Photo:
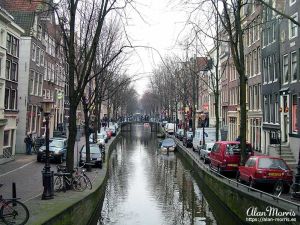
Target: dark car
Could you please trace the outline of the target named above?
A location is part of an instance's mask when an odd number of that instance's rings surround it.
[[[177,129],[177,131],[175,133],[175,137],[181,141],[183,140],[184,132],[184,130],[182,129]]]
[[[102,155],[101,150],[99,146],[100,145],[94,144],[90,144],[90,163],[91,163],[100,168],[102,168]],[[85,145],[81,148],[80,153],[79,164],[82,165],[86,162],[86,147]]]
[[[62,163],[66,158],[67,150],[67,139],[65,138],[53,138],[50,140],[49,147],[49,159],[58,163]],[[37,161],[40,162],[46,159],[46,145],[42,145],[44,146],[41,146],[37,154]]]
[[[193,132],[187,131],[185,135],[183,137],[182,142],[183,140],[183,145],[186,147],[193,147]]]
[[[175,141],[171,138],[167,138],[165,139],[162,141],[161,141],[159,145],[160,149],[161,152],[164,153],[174,152],[176,149],[176,145]]]

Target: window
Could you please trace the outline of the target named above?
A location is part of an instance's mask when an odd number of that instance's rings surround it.
[[[37,30],[37,39],[41,40],[42,30],[42,26],[40,25],[38,25]]]
[[[257,74],[257,53],[255,49],[253,52],[253,75]]]
[[[283,58],[283,83],[287,83],[289,80],[289,76],[288,71],[289,73],[288,68],[288,55],[284,55]]]
[[[12,63],[11,72],[10,77],[12,81],[17,81],[18,80],[17,73],[17,64],[16,63]]]
[[[267,83],[268,79],[268,64],[267,59],[266,57],[263,61],[263,69],[264,83]]]
[[[269,116],[269,108],[268,95],[265,95],[264,98],[264,121],[267,122],[268,122]]]
[[[275,123],[279,123],[279,107],[278,100],[278,96],[276,93],[274,100],[274,104],[275,112],[274,116],[275,114]]]
[[[5,74],[6,79],[8,79],[9,81],[10,77],[11,63],[11,61],[7,60],[6,61],[6,76]]]
[[[29,86],[29,94],[32,94],[30,95],[34,94],[34,71],[32,70],[30,71]]]
[[[6,130],[5,129],[4,134],[3,146],[8,147],[6,146],[10,146],[9,140],[10,134],[10,130]]]
[[[44,66],[44,52],[45,51],[41,50],[40,55],[40,65],[43,66]]]
[[[293,95],[292,98],[292,131],[293,133],[297,133],[298,132],[297,123],[297,95]]]
[[[38,95],[39,87],[38,89],[39,81],[39,75],[36,71],[35,73],[34,88],[34,94],[37,95]]]
[[[289,21],[289,35],[290,39],[296,37],[298,32],[298,26],[290,20]],[[291,16],[294,20],[298,21],[298,15],[297,13]]]
[[[275,42],[276,40],[276,32],[275,23],[276,22],[272,23],[272,38],[273,38],[272,42]]]
[[[7,52],[10,53],[11,53],[12,45],[12,36],[11,35],[7,33],[7,39],[6,44]]]
[[[269,95],[269,111],[268,109],[269,113],[269,122],[273,122],[273,113],[274,107],[273,106],[272,95]]]
[[[31,112],[32,118],[32,122],[31,126],[32,124],[31,131],[32,132],[33,132],[37,129],[35,129],[36,125],[36,107],[34,106],[32,106],[32,111]]]
[[[40,63],[40,49],[38,46],[36,49],[36,64],[39,65]]]
[[[272,70],[274,77],[274,81],[277,81],[278,79],[278,73],[276,73],[276,67],[277,63],[276,62],[276,57],[274,53],[273,58],[273,68],[272,66],[273,72]]]
[[[36,57],[36,45],[34,44],[32,44],[32,48],[31,57],[32,61],[35,61]]]
[[[292,52],[291,55],[291,76],[292,80],[295,80],[293,81],[297,80],[297,56],[296,52]]]
[[[42,74],[38,75],[40,76],[39,81],[39,88],[38,95],[41,96],[42,96],[42,92],[43,82],[43,75]]]
[[[257,72],[260,73],[261,71],[261,51],[259,47],[257,50]]]
[[[10,93],[10,89],[9,88],[5,88],[5,92],[4,107],[5,109],[9,109],[9,103]]]
[[[17,103],[16,105],[17,98],[16,100],[17,95],[16,90],[12,89],[11,88],[10,103],[10,109],[14,109],[13,110],[17,109]]]
[[[12,37],[12,49],[11,54],[14,56],[18,56],[19,50],[18,52],[19,48],[19,40],[14,37]]]

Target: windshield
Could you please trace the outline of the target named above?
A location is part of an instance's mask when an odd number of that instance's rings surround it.
[[[284,161],[281,159],[264,158],[260,158],[262,159],[259,159],[258,167],[260,168],[277,169],[288,170],[288,168]]]
[[[183,134],[184,132],[184,130],[182,129],[178,129],[177,133],[179,134]]]
[[[90,145],[90,153],[100,153],[100,150],[98,146],[96,145]],[[86,153],[86,146],[84,146],[82,150],[83,153]]]
[[[101,133],[97,135],[97,138],[100,139],[104,139],[104,134]]]
[[[51,147],[63,148],[64,146],[64,141],[60,140],[54,140],[48,145]]]
[[[227,146],[226,150],[229,154],[233,155],[234,154],[238,154],[239,156],[241,149],[241,148],[240,144],[227,144]],[[248,143],[246,146],[246,152],[248,153],[252,151],[252,149],[250,145]]]
[[[205,149],[208,149],[206,150],[210,149],[211,151],[212,147],[213,149],[214,143],[207,143],[205,147]]]
[[[193,134],[193,132],[187,132],[186,135],[188,138],[192,138]]]

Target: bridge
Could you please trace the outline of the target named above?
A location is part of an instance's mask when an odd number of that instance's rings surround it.
[[[130,132],[132,129],[132,125],[139,124],[143,124],[145,127],[145,124],[149,124],[149,128],[146,128],[151,130],[151,132],[160,132],[160,124],[157,122],[141,121],[128,121],[126,122],[122,122],[121,125],[121,131],[124,132]]]

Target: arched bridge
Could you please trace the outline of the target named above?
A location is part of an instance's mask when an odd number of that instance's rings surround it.
[[[122,122],[121,125],[121,131],[127,132],[132,130],[132,126],[136,124],[140,124],[144,125],[145,130],[146,129],[150,129],[152,133],[153,132],[159,132],[160,130],[160,124],[157,122],[152,122],[144,121],[146,122],[140,121],[128,121],[126,122]]]

